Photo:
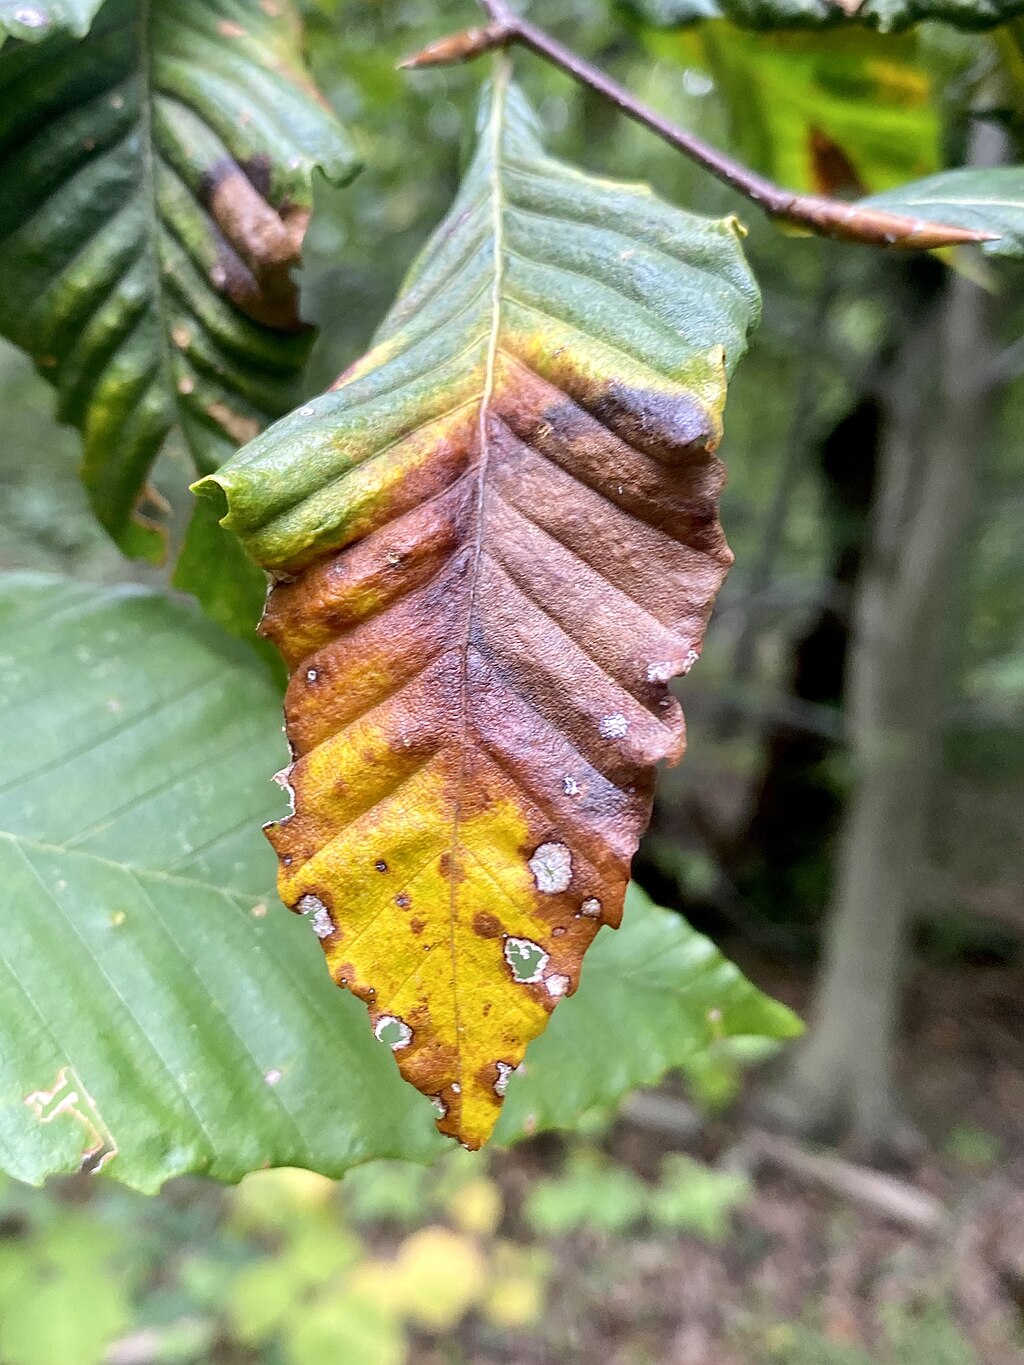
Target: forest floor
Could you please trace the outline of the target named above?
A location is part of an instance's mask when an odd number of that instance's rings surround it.
[[[828,1157],[825,1182],[775,1163],[761,1163],[749,1196],[730,1212],[731,1233],[716,1243],[688,1235],[637,1234],[627,1237],[586,1229],[558,1240],[542,1339],[518,1336],[503,1349],[478,1337],[465,1343],[471,1361],[514,1361],[518,1365],[576,1359],[613,1365],[761,1365],[1020,1365],[1024,1351],[1024,970],[962,967],[951,971],[921,969],[911,984],[900,1070],[907,1110],[928,1142],[927,1154],[897,1174],[882,1202],[862,1200],[857,1184],[868,1173]],[[606,1150],[643,1176],[652,1177],[666,1149],[666,1134],[623,1118],[606,1139]],[[514,1217],[516,1195],[557,1159],[559,1142],[539,1140],[502,1158],[495,1169]],[[704,1160],[732,1162],[749,1145],[750,1135],[727,1118],[708,1121],[682,1145]],[[797,973],[747,961],[741,965],[765,989],[800,1010],[807,988]],[[910,1226],[901,1196],[931,1195],[930,1227]],[[853,1170],[854,1197],[830,1187],[833,1174],[842,1182]],[[446,1358],[425,1348],[422,1364]]]
[[[370,1162],[337,1182],[303,1171],[259,1171],[231,1189],[200,1178],[172,1181],[158,1198],[146,1198],[105,1179],[82,1175],[34,1190],[0,1178],[0,1360],[3,1365],[615,1365],[1021,1365],[1024,1352],[1024,968],[961,967],[919,969],[910,986],[900,1068],[907,1111],[925,1138],[924,1156],[882,1177],[847,1154],[814,1151],[759,1132],[740,1118],[744,1098],[710,1116],[692,1104],[679,1081],[629,1099],[617,1119],[594,1117],[574,1136],[541,1135],[510,1150],[471,1154],[456,1148],[429,1169],[402,1162]],[[805,974],[738,956],[757,984],[800,1010],[806,1002]]]

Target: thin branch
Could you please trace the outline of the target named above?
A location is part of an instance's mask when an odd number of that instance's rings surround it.
[[[615,108],[650,130],[761,208],[769,217],[796,225],[817,235],[876,245],[920,250],[995,240],[999,236],[886,212],[820,196],[798,194],[780,187],[689,132],[656,113],[621,85],[531,23],[512,12],[504,0],[480,0],[491,23],[441,40],[399,64],[408,69],[465,61],[496,49],[516,44],[531,50],[610,102]]]

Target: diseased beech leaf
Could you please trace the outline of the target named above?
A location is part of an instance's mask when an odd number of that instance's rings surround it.
[[[739,25],[759,29],[821,27],[865,25],[888,33],[925,21],[941,21],[967,30],[981,30],[1005,23],[1024,12],[1024,0],[622,0],[627,6],[647,22],[659,27],[676,27],[724,17]]]
[[[440,1147],[429,1105],[402,1083],[389,1055],[369,1034],[362,1005],[331,987],[311,931],[278,906],[272,894],[274,859],[258,828],[276,804],[267,772],[280,754],[279,695],[248,651],[189,607],[146,591],[101,589],[38,575],[0,575],[0,715],[4,736],[0,806],[0,1167],[25,1182],[102,1163],[103,1173],[148,1192],[173,1176],[200,1172],[230,1181],[268,1165],[306,1166],[334,1176],[367,1158],[389,1155],[429,1161]]]
[[[866,205],[881,208],[897,213],[928,218],[952,225],[1000,234],[998,239],[984,244],[983,250],[993,255],[1020,258],[1024,255],[1024,165],[978,169],[957,169],[942,172],[861,201]]]
[[[295,381],[309,349],[310,332],[300,321],[291,270],[298,258],[311,204],[311,178],[315,167],[340,180],[354,170],[347,138],[310,83],[300,57],[300,34],[289,0],[105,0],[86,39],[55,31],[43,44],[8,43],[0,53],[0,332],[26,350],[58,391],[58,415],[83,433],[83,478],[98,519],[127,553],[159,560],[165,548],[146,477],[169,436],[183,441],[199,472],[207,472],[296,400]],[[87,5],[63,7],[86,15]]]
[[[586,958],[580,991],[560,1008],[543,1035],[532,1043],[521,1071],[510,1079],[506,1103],[494,1135],[502,1143],[546,1129],[572,1127],[590,1108],[609,1108],[638,1086],[655,1084],[673,1067],[682,1066],[722,1039],[752,1036],[782,1040],[798,1036],[803,1026],[788,1008],[764,995],[703,936],[697,933],[677,913],[655,906],[640,888],[632,883],[627,894],[622,926],[617,934],[601,933]]]
[[[227,521],[259,563],[279,576],[262,625],[293,671],[285,704],[295,812],[268,831],[281,860],[279,888],[286,905],[312,916],[335,979],[366,1000],[377,1035],[394,1049],[404,1076],[435,1100],[442,1130],[478,1147],[496,1122],[507,1077],[560,998],[576,990],[584,951],[601,923],[618,924],[632,854],[649,817],[656,759],[683,753],[683,715],[666,682],[695,662],[712,602],[731,559],[716,514],[723,469],[716,458],[727,370],[738,358],[759,303],[732,220],[708,221],[664,205],[646,188],[590,178],[543,155],[531,116],[502,63],[484,106],[477,152],[452,212],[425,250],[371,351],[326,394],[271,429],[198,489],[228,501]]]

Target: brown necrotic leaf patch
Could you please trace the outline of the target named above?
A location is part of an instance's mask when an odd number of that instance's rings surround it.
[[[309,209],[285,201],[277,208],[269,200],[270,185],[269,162],[264,158],[253,158],[244,168],[228,158],[220,161],[206,171],[201,188],[201,200],[223,235],[212,275],[213,282],[243,314],[264,325],[281,331],[301,331],[305,326],[299,315],[298,289],[291,272],[300,262],[302,246],[310,217]]]

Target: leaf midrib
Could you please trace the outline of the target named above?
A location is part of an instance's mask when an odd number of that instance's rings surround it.
[[[474,542],[468,586],[468,601],[461,651],[459,701],[461,724],[458,767],[453,806],[450,854],[449,901],[449,943],[452,977],[452,995],[455,1030],[455,1071],[461,1086],[463,1080],[460,1009],[456,939],[458,879],[455,874],[462,814],[462,797],[469,740],[469,650],[477,604],[480,564],[483,549],[484,507],[488,467],[488,418],[493,395],[500,336],[503,278],[504,226],[503,219],[504,207],[500,181],[501,139],[511,67],[509,56],[501,52],[495,60],[492,104],[488,124],[488,179],[490,188],[493,274],[490,297],[491,320],[486,353],[484,383],[480,400],[478,424],[479,441]]]

